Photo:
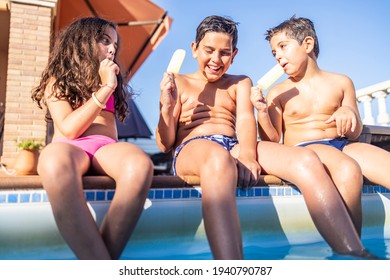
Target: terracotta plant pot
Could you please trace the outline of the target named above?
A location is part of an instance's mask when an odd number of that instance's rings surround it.
[[[37,175],[37,167],[39,154],[39,150],[33,150],[23,149],[19,151],[19,154],[15,161],[14,168],[16,172],[17,175]]]

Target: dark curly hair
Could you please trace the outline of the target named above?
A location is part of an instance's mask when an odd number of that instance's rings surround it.
[[[42,110],[42,105],[47,105],[44,95],[45,89],[51,78],[55,79],[52,89],[53,95],[60,100],[67,100],[74,110],[87,101],[91,96],[92,92],[96,91],[101,83],[98,71],[100,63],[97,50],[97,44],[103,37],[107,27],[113,27],[116,31],[117,25],[104,19],[96,17],[88,17],[76,20],[60,33],[56,39],[54,47],[50,54],[48,63],[42,74],[39,85],[32,90],[32,98]],[[126,118],[128,111],[128,98],[132,96],[132,89],[124,84],[124,80],[121,74],[117,74],[117,86],[113,94],[115,101],[115,110],[118,120],[122,121]],[[49,111],[46,119],[50,119]],[[120,42],[118,41],[118,52]]]

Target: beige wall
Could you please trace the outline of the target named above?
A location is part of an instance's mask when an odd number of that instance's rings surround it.
[[[53,22],[53,15],[54,9],[46,3],[54,1],[36,1],[11,0],[10,13],[9,44],[7,66],[6,93],[5,106],[5,120],[3,142],[3,153],[1,158],[1,162],[12,167],[14,161],[18,153],[17,142],[23,139],[31,138],[42,139],[46,139],[46,123],[44,119],[45,112],[37,107],[31,100],[31,90],[37,83],[48,59],[50,47]]]

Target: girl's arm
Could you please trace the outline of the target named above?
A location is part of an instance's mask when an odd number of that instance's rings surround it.
[[[93,94],[91,98],[81,106],[75,110],[71,106],[67,100],[60,100],[55,97],[53,93],[53,85],[55,80],[51,79],[45,90],[45,97],[50,114],[54,122],[56,127],[63,136],[69,139],[75,139],[82,135],[91,125],[104,107],[108,99],[115,90],[117,86],[117,80],[116,76],[119,72],[119,68],[116,63],[108,59],[104,59],[100,64],[99,71],[99,75],[103,85],[95,92]]]
[[[69,139],[75,139],[82,135],[90,126],[103,109],[98,104],[104,105],[113,91],[110,87],[106,86],[102,87],[94,93],[97,101],[92,98],[74,111],[67,100],[59,100],[52,95],[52,85],[55,81],[51,81],[46,88],[45,93],[47,104],[51,117],[56,127],[63,136]]]

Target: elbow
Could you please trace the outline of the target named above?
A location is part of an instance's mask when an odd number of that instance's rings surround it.
[[[156,136],[156,143],[159,149],[164,153],[166,153],[170,151],[172,147],[172,145],[167,145],[167,143],[164,143],[159,136],[159,134],[156,134],[157,138]]]
[[[166,146],[161,143],[157,143],[158,148],[164,153],[166,153],[170,151],[171,149],[171,148]]]
[[[260,133],[260,139],[266,141],[274,142],[279,143],[281,140],[281,136],[278,134],[272,134],[270,135],[266,133]]]
[[[69,140],[73,140],[79,137],[80,137],[81,134],[77,133],[76,131],[68,130],[60,130],[61,134],[67,139]]]
[[[282,134],[276,133],[270,138],[272,138],[271,141],[274,142],[278,143],[282,142]]]

